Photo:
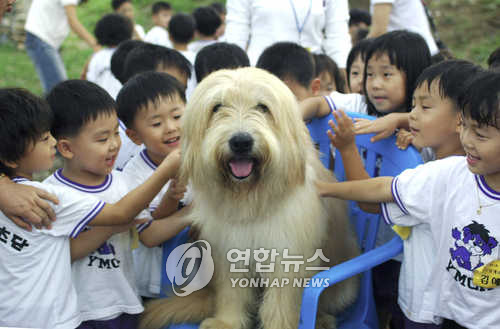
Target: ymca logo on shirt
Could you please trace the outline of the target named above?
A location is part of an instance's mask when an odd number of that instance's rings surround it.
[[[116,254],[114,245],[110,242],[106,242],[95,251],[88,255],[89,262],[88,265],[90,267],[96,267],[100,269],[114,269],[120,267],[120,260],[115,257]]]
[[[473,290],[485,291],[486,289],[473,285],[473,271],[497,258],[498,250],[498,241],[493,237],[489,235],[490,231],[482,224],[472,221],[472,223],[460,229],[456,227],[453,228],[451,234],[454,240],[454,245],[450,250],[450,254],[451,258],[446,269],[454,278],[458,282],[463,286]]]

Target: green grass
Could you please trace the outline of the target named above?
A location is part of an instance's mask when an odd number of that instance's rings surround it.
[[[14,44],[9,43],[5,44],[0,44],[0,87],[23,87],[37,94],[42,94],[42,88],[34,67],[25,51],[21,50],[17,50]],[[83,67],[92,54],[92,50],[72,32],[62,45],[61,52],[69,78],[79,78]],[[79,7],[77,13],[80,20],[88,30],[92,33],[96,22],[105,14],[111,12],[110,0],[92,0]],[[135,20],[144,27],[147,32],[152,26],[150,16],[152,0],[134,0],[135,8]],[[196,1],[175,0],[170,1],[175,11],[191,12],[196,7],[209,4],[211,0]]]
[[[457,58],[467,59],[484,66],[489,55],[493,50],[500,46],[500,21],[498,17],[500,10],[500,0],[433,0],[431,6],[441,38],[448,46]],[[0,87],[11,86],[21,86],[41,95],[42,89],[34,68],[25,51],[19,51],[11,44],[2,44],[0,50]],[[84,65],[92,53],[90,48],[72,33],[64,42],[61,52],[69,78],[79,78]],[[78,8],[78,16],[87,29],[92,32],[96,23],[101,16],[111,11],[108,0],[92,0]],[[153,0],[134,0],[136,22],[140,24],[147,30],[151,27],[150,11]],[[208,4],[213,0],[172,0],[170,2],[176,11],[190,12],[196,7]],[[351,7],[367,7],[368,0],[350,0]]]

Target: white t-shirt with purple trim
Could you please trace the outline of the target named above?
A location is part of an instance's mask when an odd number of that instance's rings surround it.
[[[496,328],[500,322],[500,313],[497,306],[500,296],[500,289],[486,289],[473,284],[473,271],[479,267],[499,258],[500,250],[498,243],[500,239],[500,193],[489,187],[483,176],[473,174],[468,168],[465,157],[455,156],[444,159],[433,161],[403,172],[393,180],[392,187],[395,203],[382,204],[382,214],[387,223],[415,227],[427,224],[428,230],[420,244],[425,252],[407,255],[405,250],[404,261],[411,262],[405,275],[421,277],[423,282],[420,294],[404,301],[409,305],[419,300],[419,316],[431,321],[438,317],[452,319],[461,325],[470,329]],[[405,285],[418,281],[417,278],[407,282],[400,282],[400,292],[404,299]],[[429,233],[434,243],[428,243]],[[429,258],[420,260],[423,254]],[[431,264],[430,268],[426,268],[425,263]],[[481,204],[482,210],[478,212]]]
[[[135,285],[135,280],[132,256],[130,231],[113,235],[96,250],[85,257],[73,262],[72,267],[72,275],[78,298],[82,321],[95,320],[107,320],[115,318],[123,313],[136,314],[143,312],[143,307]],[[73,181],[63,175],[61,168],[45,180],[44,183],[71,188],[74,193],[85,197],[92,196],[108,203],[117,203],[130,189],[128,183],[124,180],[121,172],[115,171],[107,175],[103,183],[96,186],[83,185]]]
[[[138,290],[141,296],[155,298],[159,297],[161,286],[161,277],[162,247],[160,246],[149,248],[140,243],[138,248],[133,250],[133,254],[135,273]],[[141,152],[132,158],[123,170],[123,174],[125,175],[130,187],[133,188],[143,183],[153,174],[158,166],[150,159],[145,148]],[[170,184],[170,180],[154,198],[147,209],[151,214],[159,205],[164,195],[167,191]],[[191,201],[189,189],[181,201],[188,205]],[[148,227],[144,225],[139,225],[137,231],[141,232]]]
[[[123,122],[119,119],[119,132],[120,138],[122,143],[119,151],[117,159],[116,158],[114,169],[122,171],[123,169],[130,159],[140,152],[143,147],[142,145],[138,145],[133,142],[126,134],[126,127]]]
[[[0,281],[2,289],[0,289],[0,327],[33,327],[47,329],[61,329],[76,328],[81,322],[77,301],[77,297],[71,276],[70,245],[69,238],[76,238],[87,224],[91,222],[104,207],[105,203],[92,196],[83,197],[68,188],[33,182],[23,179],[13,179],[18,183],[34,186],[53,194],[59,199],[59,205],[51,204],[57,218],[50,230],[43,229],[39,230],[33,227],[31,232],[25,231],[17,226],[0,211]]]
[[[336,91],[333,91],[329,96],[324,96],[331,110],[339,110],[341,109],[347,112],[351,112],[364,114],[368,114],[366,98],[363,95],[355,93],[344,94]]]

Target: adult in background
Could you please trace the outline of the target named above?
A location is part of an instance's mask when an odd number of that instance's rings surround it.
[[[236,44],[247,51],[250,60],[253,66],[264,49],[277,42],[284,41],[297,43],[315,53],[324,52],[329,56],[344,70],[347,57],[351,47],[351,40],[348,31],[349,10],[348,9],[348,0],[228,0],[226,6],[227,10],[226,23],[225,41]]]
[[[76,11],[76,6],[81,2],[85,2],[86,0],[37,0],[33,1],[28,13],[25,29],[27,31],[25,44],[27,52],[35,66],[37,72],[42,84],[45,93],[48,93],[52,87],[58,83],[67,79],[66,71],[59,50],[61,45],[68,35],[71,29],[79,38],[83,40],[96,51],[99,47],[96,40],[92,34],[88,32],[78,19]]]
[[[0,23],[2,20],[3,16],[5,12],[10,12],[14,3],[17,0],[0,0]]]
[[[431,55],[436,55],[439,50],[432,34],[429,22],[425,12],[425,8],[420,0],[370,0],[370,8],[372,16],[372,24],[367,38],[371,38],[379,36],[387,32],[403,29],[420,34],[425,40],[429,48]]]

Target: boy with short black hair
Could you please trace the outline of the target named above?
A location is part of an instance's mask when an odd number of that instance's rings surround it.
[[[235,69],[241,67],[246,67],[250,66],[248,55],[238,46],[234,44],[223,42],[217,42],[217,43],[207,46],[200,50],[196,56],[194,68],[195,67],[196,78],[198,83],[211,73],[221,69]]]
[[[192,14],[196,22],[196,37],[198,40],[194,41],[189,44],[188,49],[196,53],[206,46],[216,42],[217,40],[217,31],[222,23],[222,21],[216,10],[209,6],[205,7],[199,7],[194,10]]]
[[[144,46],[145,42],[138,40],[126,40],[118,45],[117,49],[116,49],[111,58],[111,62],[110,69],[113,74],[120,82],[123,85],[126,81],[123,76],[124,71],[124,67],[127,55],[133,49],[140,46]]]
[[[169,33],[167,29],[172,16],[172,9],[170,3],[164,1],[155,2],[152,6],[152,19],[154,26],[149,30],[144,39],[147,42],[166,47],[172,47],[169,37]]]
[[[257,62],[256,67],[267,70],[282,80],[290,89],[299,101],[309,97],[316,96],[320,89],[320,79],[314,78],[315,70],[315,66],[313,56],[307,49],[295,43],[287,42],[278,42],[266,48],[260,56]]]
[[[209,6],[213,8],[217,13],[221,19],[221,24],[218,29],[217,28],[216,35],[217,39],[223,39],[223,38],[225,31],[226,21],[226,17],[227,11],[224,4],[220,2],[214,2],[209,5]]]
[[[132,49],[127,55],[127,59],[125,60],[122,78],[125,82],[133,76],[140,73],[150,71],[159,71],[168,73],[178,79],[183,86],[189,90],[194,89],[192,86],[194,78],[192,71],[192,67],[189,61],[180,53],[174,49],[167,48],[151,44],[144,43]],[[125,133],[126,126],[121,124],[120,133],[124,146],[120,152],[117,164],[117,168],[121,170],[132,157],[140,151],[141,147],[132,142]]]
[[[54,87],[47,97],[49,103],[54,113],[54,123],[51,130],[57,140],[57,147],[64,160],[64,166],[46,179],[44,183],[70,188],[72,193],[84,196],[92,195],[106,202],[117,202],[130,190],[130,186],[119,171],[112,171],[121,143],[118,131],[118,121],[115,102],[103,89],[92,83],[82,80],[68,80]],[[129,232],[117,233],[104,229],[89,229],[71,242],[71,248],[80,250],[72,252],[72,276],[77,294],[80,313],[83,322],[79,329],[102,328],[131,329],[137,327],[139,314],[144,310],[136,289],[131,250],[132,239]],[[147,218],[146,214],[140,218]],[[147,225],[141,222],[140,226]]]
[[[125,62],[125,67],[123,77],[127,81],[136,74],[148,71],[158,71],[165,72],[174,76],[186,89],[188,81],[191,76],[192,65],[190,63],[181,53],[176,50],[151,44],[146,44],[143,46],[137,47],[130,51]]]
[[[54,194],[59,200],[59,204],[53,206],[57,218],[51,230],[33,228],[30,232],[21,229],[0,213],[0,282],[8,282],[0,292],[0,326],[52,328],[56,329],[75,328],[81,323],[76,294],[71,277],[70,250],[70,238],[77,238],[86,226],[113,226],[131,223],[135,217],[161,188],[172,172],[177,170],[179,159],[175,154],[162,164],[155,173],[155,177],[136,189],[114,204],[107,204],[91,195],[81,196],[66,187],[55,186],[31,181],[34,172],[51,169],[54,160],[56,142],[50,133],[53,116],[49,105],[43,100],[23,89],[0,89],[0,133],[2,140],[0,147],[0,166],[16,183],[36,186]]]
[[[89,63],[86,75],[87,80],[95,83],[103,88],[114,98],[115,98],[121,87],[121,84],[111,72],[111,58],[116,49],[119,44],[132,38],[133,32],[133,26],[131,20],[124,16],[117,14],[107,14],[98,21],[95,28],[94,33],[98,42],[103,48],[93,55]]]
[[[353,45],[362,39],[359,35],[360,32],[365,31],[367,34],[371,24],[371,16],[369,12],[362,9],[354,8],[349,11],[349,16],[350,16],[348,24],[349,28],[349,32]]]
[[[173,48],[177,50],[182,54],[189,60],[192,65],[194,65],[195,58],[196,54],[188,49],[188,45],[193,39],[196,28],[196,22],[192,16],[184,13],[179,13],[174,15],[170,21],[168,27],[170,32],[169,34],[169,38],[172,44]]]
[[[134,31],[133,35],[134,39],[143,40],[145,37],[145,33],[144,28],[140,25],[135,23],[134,18],[134,7],[131,0],[111,0],[111,6],[114,12],[125,16],[129,18],[133,23],[134,27]]]
[[[168,74],[157,72],[145,72],[134,77],[124,85],[117,98],[118,110],[118,115],[127,127],[126,133],[137,145],[144,144],[145,148],[128,163],[123,171],[133,186],[140,184],[157,170],[157,165],[173,151],[179,147],[181,138],[180,119],[184,111],[185,101],[184,90],[177,80]],[[134,264],[136,271],[137,284],[142,297],[158,297],[160,292],[160,282],[162,249],[157,246],[173,237],[187,225],[186,221],[169,220],[154,220],[149,227],[141,230],[140,235],[141,240],[144,245],[134,251]],[[148,208],[154,218],[169,216],[176,216],[180,199],[185,204],[190,202],[188,195],[184,195],[185,187],[179,185],[173,178],[160,192],[150,204]]]

